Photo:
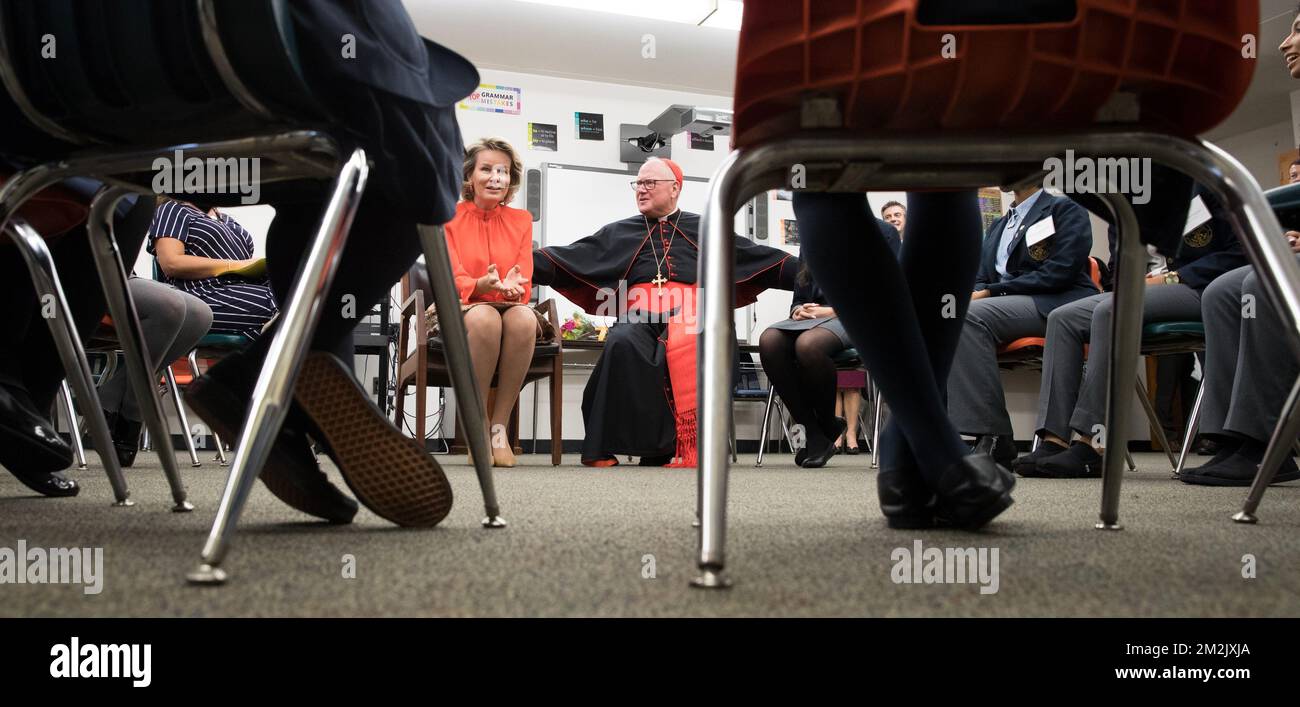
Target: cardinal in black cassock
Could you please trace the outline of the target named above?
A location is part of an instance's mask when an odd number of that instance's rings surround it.
[[[640,214],[602,227],[599,231],[568,246],[546,247],[534,252],[533,284],[551,286],[589,313],[618,317],[606,338],[604,350],[585,388],[582,407],[586,433],[581,457],[588,466],[613,466],[618,453],[639,456],[643,465],[697,466],[696,377],[697,373],[698,297],[697,283],[701,216],[681,211],[675,206],[683,185],[682,170],[671,160],[651,158],[641,169],[633,185]],[[736,307],[750,304],[767,288],[792,290],[800,261],[788,253],[735,237]]]

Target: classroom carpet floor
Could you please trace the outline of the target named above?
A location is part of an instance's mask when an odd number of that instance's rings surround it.
[[[822,470],[796,469],[789,455],[770,455],[760,470],[747,455],[732,467],[727,554],[731,590],[693,590],[698,531],[692,528],[696,488],[693,471],[622,466],[597,470],[580,466],[575,454],[553,468],[547,455],[522,455],[521,466],[494,474],[506,529],[486,530],[476,477],[463,456],[440,456],[457,496],[451,514],[437,529],[401,530],[363,509],[352,525],[330,527],[285,507],[258,483],[249,500],[224,567],[230,574],[225,586],[190,586],[184,574],[195,566],[225,482],[226,470],[207,459],[199,469],[182,460],[182,475],[197,511],[175,515],[157,457],[143,452],[127,475],[135,507],[113,508],[107,480],[93,455],[89,469],[71,472],[84,488],[76,499],[43,499],[34,496],[9,474],[0,472],[0,548],[103,547],[102,592],[88,596],[80,585],[0,584],[0,615],[94,617],[342,616],[859,617],[930,616],[954,617],[1133,616],[1255,617],[1300,615],[1300,482],[1274,486],[1265,497],[1258,526],[1231,522],[1247,489],[1192,487],[1171,479],[1163,455],[1141,454],[1123,483],[1120,532],[1096,531],[1101,481],[1019,479],[1014,506],[983,532],[889,530],[879,514],[868,456],[836,457]],[[920,549],[984,548],[987,575],[962,582],[928,583],[905,558]],[[996,593],[992,579],[993,550],[997,551]]]

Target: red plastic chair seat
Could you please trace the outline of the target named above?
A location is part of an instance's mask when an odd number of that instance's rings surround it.
[[[906,133],[1011,128],[1061,131],[1092,126],[1098,111],[1118,92],[1136,93],[1142,117],[1132,126],[1191,138],[1218,124],[1236,108],[1251,81],[1256,61],[1243,59],[1243,35],[1259,32],[1259,2],[1226,0],[1079,0],[1073,21],[1053,24],[922,26],[915,16],[919,0],[749,0],[745,5],[738,54],[733,133],[736,147],[751,146],[799,129],[802,98],[813,92],[839,96],[845,130]],[[943,56],[946,34],[953,34],[954,57]]]

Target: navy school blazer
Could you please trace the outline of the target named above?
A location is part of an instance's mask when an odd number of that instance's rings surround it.
[[[976,279],[975,290],[987,289],[991,296],[1026,295],[1032,297],[1040,314],[1045,317],[1056,307],[1099,293],[1090,276],[1089,254],[1092,246],[1092,230],[1087,210],[1069,199],[1042,192],[1014,236],[1011,253],[1007,261],[1007,271],[1011,278],[1004,282],[996,269],[998,244],[1009,213],[1001,217],[991,225],[983,241],[980,265]],[[1054,220],[1054,233],[1031,247],[1026,244],[1026,235],[1030,227],[1050,216]]]

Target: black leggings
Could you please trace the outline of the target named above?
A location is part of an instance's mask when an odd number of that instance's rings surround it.
[[[911,193],[900,261],[893,257],[864,194],[794,192],[793,205],[801,227],[801,254],[853,341],[865,365],[891,409],[891,420],[881,436],[882,469],[901,469],[915,464],[933,486],[945,470],[970,451],[946,415],[946,383],[972,292],[981,242],[981,223],[975,191]]]
[[[809,438],[808,448],[819,449],[824,446],[825,438],[832,442],[839,429],[833,426],[836,391],[836,369],[832,357],[845,348],[838,336],[822,328],[814,328],[802,331],[766,330],[760,337],[759,350],[762,366],[797,424],[804,426]]]

